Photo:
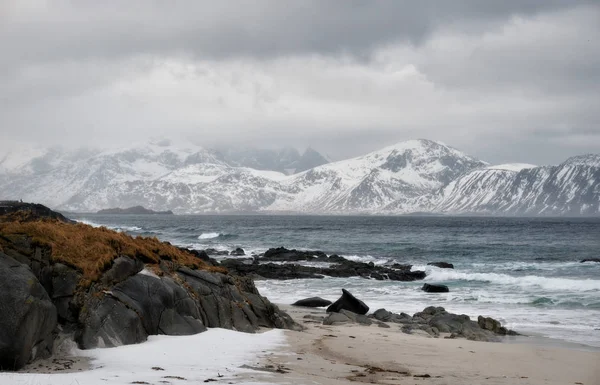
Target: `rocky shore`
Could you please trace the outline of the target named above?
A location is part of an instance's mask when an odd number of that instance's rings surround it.
[[[246,256],[240,247],[226,254],[215,250],[190,250],[179,248],[153,238],[131,237],[126,234],[73,222],[43,206],[16,202],[0,202],[0,310],[0,370],[58,371],[86,370],[86,366],[66,353],[73,343],[82,350],[141,343],[153,335],[181,336],[201,333],[212,327],[252,333],[268,328],[285,329],[291,348],[299,351],[297,361],[290,363],[289,351],[268,360],[265,366],[251,368],[281,374],[298,373],[300,382],[309,383],[312,376],[331,384],[352,382],[393,383],[407,378],[448,378],[449,372],[440,371],[436,377],[407,357],[406,346],[418,352],[419,346],[440,347],[423,341],[461,341],[465,344],[479,342],[497,342],[518,335],[493,319],[482,315],[475,320],[465,315],[451,313],[444,308],[430,306],[412,315],[371,308],[367,304],[344,289],[338,299],[301,298],[293,305],[276,306],[258,292],[253,279],[283,279],[337,277],[357,277],[376,280],[415,281],[425,278],[425,271],[412,271],[412,266],[399,264],[385,266],[352,261],[337,255],[328,255],[320,251],[304,251],[274,248],[261,255]],[[333,366],[329,369],[339,377],[322,377],[306,364],[323,365],[326,360]],[[358,346],[378,358],[371,361],[352,353]],[[423,291],[448,291],[444,285],[424,284]],[[407,368],[396,356],[389,362],[391,355],[399,355],[413,364]],[[430,262],[440,268],[454,268],[448,262]],[[597,356],[579,356],[584,364]],[[389,356],[378,355],[377,348],[386,351]],[[435,353],[427,359],[445,359]]]
[[[291,279],[310,278],[319,279],[325,276],[334,277],[358,277],[379,280],[413,281],[425,278],[425,271],[411,271],[412,265],[395,264],[388,266],[381,266],[371,263],[352,261],[338,255],[328,255],[321,251],[307,251],[291,250],[281,247],[267,250],[264,254],[246,258],[229,258],[221,261],[220,265],[241,276],[250,276],[256,279]],[[318,263],[323,266],[306,265]],[[210,249],[206,254],[210,256]],[[243,255],[230,253],[229,255]]]
[[[151,238],[133,238],[125,234],[81,224],[76,224],[43,206],[2,201],[0,221],[0,341],[0,370],[15,370],[34,360],[50,357],[59,341],[72,338],[81,349],[141,343],[154,334],[187,335],[203,332],[209,326],[253,333],[262,328],[301,328],[288,315],[259,294],[251,278],[230,274],[225,268],[208,264],[194,254]]]

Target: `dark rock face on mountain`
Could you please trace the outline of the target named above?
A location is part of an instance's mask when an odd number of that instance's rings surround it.
[[[131,207],[123,209],[119,208],[115,208],[105,209],[97,211],[97,214],[112,214],[123,215],[127,214],[132,215],[173,215],[173,212],[171,210],[163,211],[156,211],[148,209],[138,205],[138,206]]]
[[[29,211],[0,216],[0,311],[4,314],[0,321],[0,369],[18,369],[34,359],[50,355],[59,330],[69,333],[82,349],[114,346],[143,342],[152,334],[187,335],[202,332],[208,327],[218,327],[253,333],[260,327],[299,329],[298,325],[285,313],[259,294],[251,279],[232,275],[221,267],[213,266],[195,255],[156,240],[135,238],[105,229],[95,229],[87,225],[66,223],[56,220],[57,212],[42,217]],[[115,255],[109,259],[99,253],[82,254],[68,260],[65,245],[55,240],[54,247],[49,246],[43,236],[51,238],[57,233],[63,239],[75,239],[78,233],[85,234],[82,239],[96,234],[98,240],[107,239],[105,246],[114,248]],[[17,215],[30,221],[12,222],[11,215]],[[79,253],[86,245],[67,245]],[[43,234],[35,241],[31,234]],[[129,242],[135,242],[136,249],[130,249]]]
[[[339,312],[343,310],[347,310],[354,313],[361,315],[365,314],[369,311],[369,307],[362,301],[353,296],[351,293],[344,289],[342,289],[342,296],[336,301],[327,308],[326,312]]]
[[[280,279],[320,278],[324,276],[339,277],[359,277],[380,280],[411,281],[418,280],[425,278],[425,271],[411,271],[412,266],[397,264],[389,267],[376,265],[369,263],[351,261],[337,255],[327,256],[323,251],[305,251],[291,250],[282,247],[270,249],[260,258],[244,260],[240,259],[225,259],[220,264],[239,275],[251,275],[257,278]],[[330,267],[304,266],[295,262],[327,262]],[[284,263],[260,263],[264,261],[286,262]]]

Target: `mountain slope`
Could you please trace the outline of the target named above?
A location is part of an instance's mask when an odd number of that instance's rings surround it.
[[[493,167],[475,170],[462,176],[449,184],[434,195],[422,200],[419,204],[428,204],[433,211],[448,213],[467,213],[517,215],[600,215],[600,155],[585,155],[571,158],[557,166],[524,168],[519,171],[501,167]]]
[[[475,168],[487,165],[455,149],[436,142],[422,139],[403,142],[363,156],[320,166],[299,174],[282,183],[294,194],[287,196],[283,196],[267,209],[274,210],[345,212],[374,212],[396,200],[411,198],[434,191],[460,175]]]
[[[494,215],[600,215],[600,155],[584,155],[571,158],[557,166],[538,167],[527,164],[508,164],[491,166],[441,143],[428,140],[413,140],[404,142],[355,158],[321,165],[293,175],[280,172],[243,167],[233,161],[229,154],[185,143],[178,144],[162,140],[110,151],[84,150],[69,152],[57,149],[40,150],[0,156],[0,198],[38,201],[63,210],[94,211],[109,207],[126,207],[140,205],[155,210],[171,210],[177,213],[250,212],[353,213],[397,214],[416,212],[459,214],[468,213]],[[322,162],[321,155],[308,149],[303,156],[285,149],[278,155],[276,163],[301,168],[310,166],[312,161]],[[249,151],[239,159],[254,159]]]

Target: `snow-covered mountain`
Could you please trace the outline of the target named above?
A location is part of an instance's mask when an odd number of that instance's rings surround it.
[[[190,144],[161,140],[131,146],[118,150],[103,151],[91,149],[68,151],[57,149],[30,149],[11,154],[0,154],[0,198],[40,202],[61,210],[94,211],[109,207],[126,207],[140,205],[156,210],[172,210],[177,213],[238,212],[366,213],[395,214],[422,212],[461,214],[466,213],[503,215],[600,215],[600,155],[574,156],[558,166],[538,167],[526,164],[490,165],[443,144],[428,140],[414,140],[403,142],[356,158],[330,163],[314,150],[309,149],[302,155],[291,149],[278,152],[269,150],[217,151]],[[305,171],[294,174],[287,174],[305,167]]]
[[[280,197],[267,209],[274,210],[282,210],[320,212],[377,212],[393,202],[412,199],[440,188],[462,174],[473,169],[486,166],[486,164],[443,144],[428,140],[410,140],[352,159],[328,164],[314,168],[283,181],[282,185],[291,193]]]
[[[449,213],[465,213],[519,215],[600,215],[600,155],[584,155],[570,158],[558,166],[532,167],[528,165],[507,165],[477,169],[458,178],[436,193],[421,200],[421,204],[431,207],[431,211]]]

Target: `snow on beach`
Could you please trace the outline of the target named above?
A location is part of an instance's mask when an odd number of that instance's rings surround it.
[[[147,342],[113,348],[86,350],[75,350],[74,355],[90,358],[92,369],[73,373],[55,373],[49,374],[14,372],[8,373],[0,373],[0,385],[84,385],[109,384],[122,385],[134,383],[157,383],[185,379],[187,383],[201,383],[210,378],[235,383],[237,376],[253,371],[249,369],[239,368],[243,365],[257,365],[261,353],[274,350],[286,342],[283,330],[273,330],[257,334],[251,334],[222,329],[211,329],[203,333],[189,336],[150,336]],[[258,384],[256,382],[248,382],[247,377],[242,382]]]

